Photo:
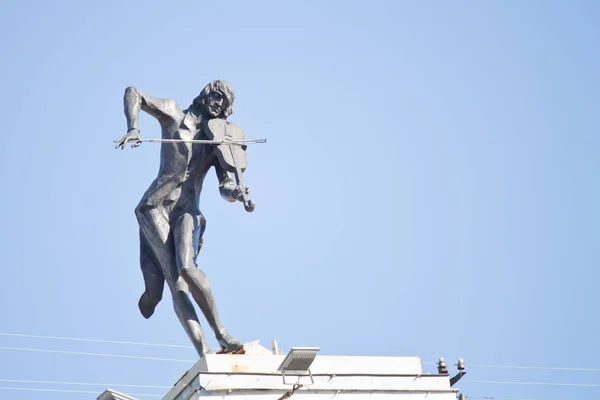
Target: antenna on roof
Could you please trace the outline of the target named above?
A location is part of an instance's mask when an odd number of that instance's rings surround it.
[[[273,355],[281,355],[281,353],[279,350],[278,344],[277,340],[273,340],[271,341],[272,351]]]

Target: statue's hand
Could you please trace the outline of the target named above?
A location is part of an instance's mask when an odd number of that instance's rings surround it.
[[[232,194],[233,198],[239,201],[244,202],[244,196],[247,196],[250,192],[250,188],[237,185],[234,190]]]
[[[229,179],[224,180],[219,186],[219,190],[222,198],[227,201],[230,202],[234,202],[237,200],[233,198],[233,190],[234,192],[236,186],[234,182],[233,182]]]
[[[137,128],[133,128],[127,132],[127,134],[119,139],[114,140],[114,143],[117,143],[115,147],[116,149],[119,148],[123,149],[127,143],[134,142],[131,146],[133,148],[138,147],[142,143],[141,140],[140,132]]]

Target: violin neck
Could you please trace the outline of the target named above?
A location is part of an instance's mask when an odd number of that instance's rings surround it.
[[[236,167],[234,173],[236,182],[240,187],[244,187],[243,178],[243,174],[240,168],[236,165]]]

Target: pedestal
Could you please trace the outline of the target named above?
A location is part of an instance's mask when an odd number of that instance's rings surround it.
[[[311,377],[307,374],[286,374],[285,380],[278,368],[286,356],[269,354],[259,355],[248,354],[242,355],[227,355],[209,354],[199,361],[189,370],[183,376],[163,398],[163,400],[201,400],[205,398],[228,400],[286,400],[293,397],[293,400],[332,400],[335,396],[336,400],[391,399],[407,400],[411,399],[444,400],[456,400],[458,389],[451,388],[449,375],[423,374],[419,357],[385,357],[317,355],[310,367]],[[110,397],[106,395],[102,400],[131,400],[130,397]]]

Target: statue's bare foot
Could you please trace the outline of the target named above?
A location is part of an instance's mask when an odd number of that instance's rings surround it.
[[[152,316],[154,312],[157,305],[157,303],[151,300],[145,291],[141,296],[139,300],[138,305],[140,311],[144,318],[148,319]]]
[[[242,346],[240,349],[231,351],[228,351],[224,349],[219,350],[216,354],[232,354],[234,355],[245,354],[245,348]]]
[[[235,354],[243,354],[244,347],[242,343],[227,333],[225,333],[222,337],[217,340],[221,348],[220,354],[234,353]]]

